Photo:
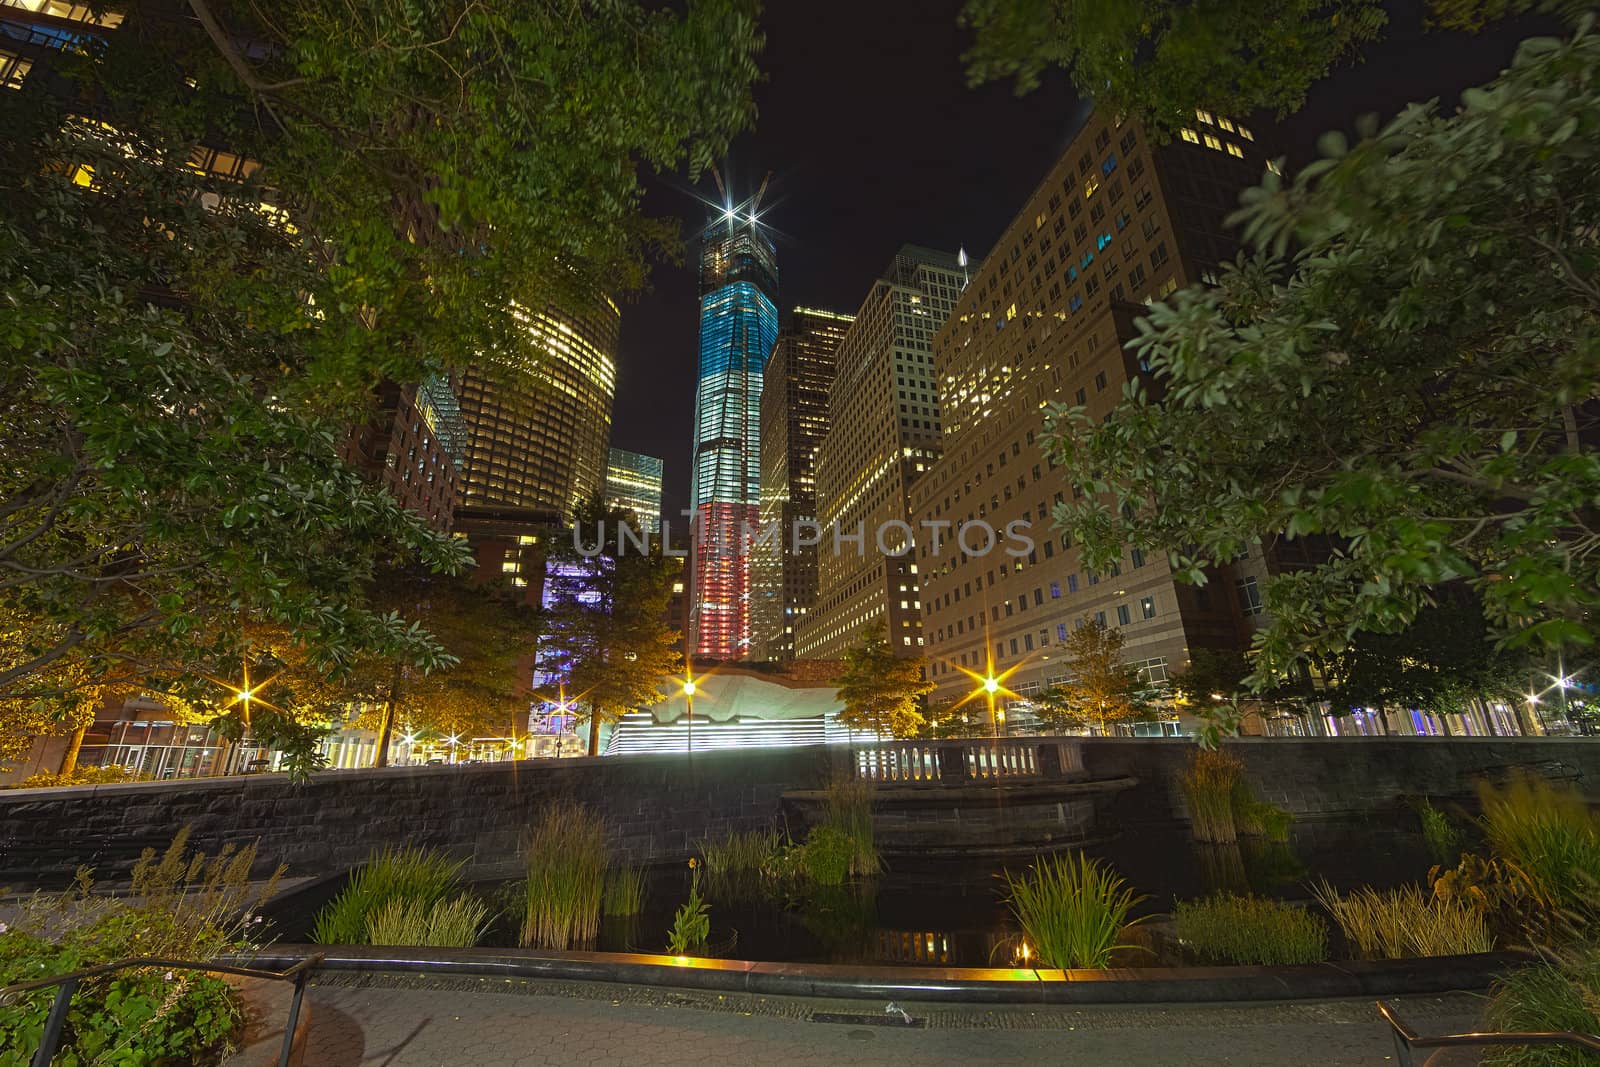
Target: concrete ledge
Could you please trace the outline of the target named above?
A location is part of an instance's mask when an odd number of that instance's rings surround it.
[[[602,952],[545,953],[531,950],[479,949],[442,950],[351,946],[274,945],[250,958],[252,966],[282,968],[317,950],[327,954],[320,970],[605,982],[772,995],[1002,1004],[1139,1004],[1274,1001],[1435,993],[1486,989],[1500,974],[1533,958],[1529,954],[1506,952],[1408,960],[1336,962],[1300,966],[1051,970],[968,968],[879,967],[783,963]]]

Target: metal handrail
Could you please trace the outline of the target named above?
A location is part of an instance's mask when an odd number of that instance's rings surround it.
[[[132,968],[157,968],[227,974],[245,977],[294,982],[294,989],[279,1059],[279,1067],[289,1067],[295,1030],[302,1005],[305,985],[311,971],[324,960],[324,953],[313,953],[283,971],[269,971],[217,963],[146,957],[129,958],[52,977],[37,979],[0,988],[0,1008],[12,1005],[26,993],[53,986],[58,987],[38,1046],[30,1062],[30,1067],[48,1067],[58,1050],[72,999],[82,980]]]
[[[1404,1023],[1390,1005],[1381,1000],[1376,1003],[1379,1014],[1392,1026],[1399,1067],[1413,1067],[1413,1049],[1438,1049],[1456,1047],[1516,1046],[1565,1046],[1600,1052],[1600,1036],[1569,1031],[1551,1032],[1473,1032],[1423,1037]]]

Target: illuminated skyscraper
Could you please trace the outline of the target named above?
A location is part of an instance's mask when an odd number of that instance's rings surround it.
[[[740,659],[748,655],[751,635],[750,600],[750,562],[742,531],[757,526],[760,473],[759,422],[764,366],[777,336],[777,267],[774,247],[753,216],[729,212],[710,225],[703,235],[700,268],[700,351],[690,503],[696,520],[690,625],[694,655],[711,659]]]
[[[656,534],[660,534],[664,464],[662,459],[617,448],[610,448],[606,484],[606,501],[608,505],[631,511],[637,516],[641,530]]]
[[[458,497],[462,509],[537,509],[570,521],[578,504],[604,492],[621,313],[610,299],[602,299],[579,314],[549,306],[537,311],[513,310],[532,341],[530,353],[521,359],[476,362],[457,375],[456,389],[469,434]]]
[[[816,455],[827,426],[830,387],[834,378],[836,353],[854,316],[814,308],[796,307],[781,333],[767,366],[761,408],[761,452],[760,525],[764,531],[777,524],[778,538],[760,541],[754,548],[751,596],[754,658],[777,661],[794,658],[794,631],[814,605],[817,595],[817,545],[796,542],[793,533],[798,524],[817,519]]]

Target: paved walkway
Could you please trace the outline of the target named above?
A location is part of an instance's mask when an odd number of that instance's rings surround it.
[[[662,1064],[815,1065],[892,1064],[896,1067],[1041,1062],[1095,1065],[1368,1065],[1394,1063],[1391,1037],[1369,1002],[1338,1001],[1308,1004],[1040,1009],[906,1005],[927,1027],[910,1029],[813,1019],[818,1012],[874,1013],[883,1007],[869,1002],[745,997],[614,987],[527,982],[400,980],[400,987],[316,986],[311,992],[315,1018],[305,1067],[506,1067],[510,1065],[651,1065]],[[1468,1029],[1476,1022],[1477,999],[1457,995],[1403,1000],[1404,1013],[1426,1031]]]

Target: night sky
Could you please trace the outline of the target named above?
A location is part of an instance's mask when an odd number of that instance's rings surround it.
[[[959,2],[769,0],[756,128],[737,139],[723,173],[736,200],[751,195],[767,170],[774,172],[761,212],[773,228],[779,256],[781,313],[800,303],[853,313],[898,246],[910,242],[982,257],[1070,140],[1087,110],[1059,73],[1028,97],[1015,97],[1006,83],[967,89],[959,60],[969,36],[955,25]],[[624,304],[612,444],[665,459],[665,513],[670,517],[687,504],[698,316],[692,245],[682,265],[657,265],[650,290]],[[1367,50],[1363,64],[1339,71],[1314,87],[1306,108],[1279,126],[1277,137],[1294,162],[1311,157],[1317,135],[1330,128],[1348,129],[1362,112],[1390,116],[1408,102],[1436,97],[1451,106],[1460,89],[1488,80],[1510,60],[1516,41],[1549,28],[1533,20],[1499,24],[1478,37],[1424,32],[1415,6],[1395,2],[1387,40]],[[696,198],[717,198],[709,175],[693,191],[681,175],[652,180],[644,207],[649,214],[678,217],[689,235],[706,217]],[[1256,115],[1252,127],[1269,126],[1271,115]]]

